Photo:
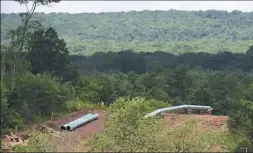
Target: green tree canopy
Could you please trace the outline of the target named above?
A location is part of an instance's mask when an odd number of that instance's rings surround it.
[[[48,72],[55,75],[61,76],[64,72],[69,64],[70,64],[68,60],[68,51],[66,47],[66,42],[65,44],[64,40],[58,38],[57,32],[53,28],[49,28],[45,31],[43,30],[37,31],[32,35],[28,45],[29,47],[29,51],[27,57],[27,58],[31,63],[32,68],[31,72],[35,74],[39,73]]]

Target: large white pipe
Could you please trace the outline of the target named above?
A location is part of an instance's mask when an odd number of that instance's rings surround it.
[[[68,127],[70,126],[68,125],[78,122],[80,122],[81,119],[81,121],[87,118],[88,117],[93,115],[94,114],[90,113],[88,114],[87,114],[77,119],[66,124],[61,126],[61,130],[66,130],[67,128]]]
[[[98,119],[99,114],[95,113],[96,114],[87,115],[84,117],[78,119],[71,122],[66,126],[66,130],[70,131],[79,127],[87,123],[95,120]]]
[[[146,115],[145,117],[153,116],[161,113],[166,112],[177,111],[186,109],[199,110],[209,110],[213,108],[209,106],[192,105],[181,105],[179,106],[175,106],[166,108],[158,109]]]

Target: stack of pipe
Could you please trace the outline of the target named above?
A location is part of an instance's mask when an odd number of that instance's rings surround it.
[[[182,105],[178,106],[175,106],[166,108],[158,109],[153,112],[150,113],[145,116],[146,117],[152,116],[166,112],[178,111],[187,109],[198,110],[204,110],[209,111],[207,110],[213,109],[209,106],[205,106],[195,105]]]
[[[95,120],[99,118],[97,117],[100,116],[96,113],[91,113],[87,114],[73,121],[61,126],[61,130],[66,130],[70,131],[75,129],[81,126],[82,126],[87,123]]]

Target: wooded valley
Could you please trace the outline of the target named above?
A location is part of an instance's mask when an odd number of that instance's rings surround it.
[[[117,150],[132,151],[156,151],[157,147],[149,148],[157,143],[143,133],[150,133],[157,137],[158,122],[154,120],[148,121],[140,119],[139,115],[133,116],[127,111],[138,114],[163,106],[187,104],[205,105],[212,106],[214,110],[213,114],[229,116],[228,124],[229,132],[233,138],[231,143],[225,145],[228,151],[239,151],[243,146],[253,150],[253,34],[253,12],[248,13],[237,11],[230,12],[213,10],[207,11],[171,11],[151,11],[108,13],[93,14],[89,13],[73,14],[63,13],[1,14],[1,130],[4,134],[14,130],[22,131],[31,125],[48,119],[54,111],[57,116],[75,111],[77,106],[97,108],[102,108],[101,103],[114,114],[109,121],[123,129],[122,134],[129,132],[125,125],[138,131],[131,138],[124,136],[109,141],[110,131],[116,131],[115,127],[109,125],[108,131],[93,144],[91,151]],[[201,151],[197,144],[182,151]],[[137,144],[138,140],[145,143],[146,148],[138,149],[142,145]],[[49,151],[34,143],[39,151]],[[168,143],[160,147],[168,152]],[[29,146],[16,151],[30,150]],[[130,120],[123,119],[121,113]],[[127,144],[124,149],[121,144]]]

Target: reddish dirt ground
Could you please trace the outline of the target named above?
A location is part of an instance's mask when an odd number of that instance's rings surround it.
[[[193,114],[166,114],[164,118],[165,125],[169,125],[168,126],[177,124],[181,124],[181,122],[185,119],[197,119],[199,120],[199,124],[202,124],[204,128],[209,129],[210,129],[214,130],[219,129],[224,126],[226,126],[226,122],[228,118],[228,116],[223,116],[209,115],[203,114],[205,115]]]
[[[100,133],[104,128],[105,111],[101,110],[94,110],[89,112],[98,113],[99,117],[98,119],[78,128],[72,131],[68,132],[60,132],[63,137],[59,138],[52,136],[52,140],[55,145],[56,143],[60,150],[60,151],[67,152],[74,152],[87,151],[88,146],[88,142],[94,133],[95,134]],[[167,126],[179,124],[185,119],[192,118],[199,119],[200,121],[199,123],[203,125],[204,128],[210,128],[213,130],[219,129],[224,126],[226,125],[226,120],[229,118],[226,116],[204,115],[192,114],[166,114],[164,117],[164,121]],[[81,111],[72,114],[56,118],[54,120],[45,122],[42,124],[57,130],[55,131],[60,131],[60,126],[65,124],[78,118],[84,115],[88,112]]]
[[[60,139],[60,138],[53,137],[53,142],[56,143],[60,150],[60,151],[67,152],[65,151],[73,152],[77,152],[82,151],[87,149],[87,147],[84,142],[90,140],[91,136],[94,134],[100,133],[103,130],[104,126],[105,111],[101,110],[95,110],[93,111],[89,111],[89,113],[93,112],[94,113],[98,113],[100,117],[96,120],[86,124],[72,131],[68,132],[61,132],[61,133],[64,137]],[[73,113],[72,115],[58,118],[54,120],[53,121],[53,125],[52,121],[44,123],[46,125],[56,130],[60,130],[60,126],[70,122],[86,114],[83,110],[79,112]],[[50,125],[50,124],[54,126],[54,127],[48,125]]]
[[[80,137],[81,135],[83,139],[84,138],[87,137],[93,134],[93,133],[97,133],[101,131],[103,129],[103,125],[104,121],[105,111],[101,110],[94,110],[93,113],[98,113],[99,115],[98,119],[87,124],[78,128],[71,132],[75,132],[73,131],[80,133]],[[71,114],[73,115],[67,116],[60,117],[54,120],[49,122],[45,122],[44,124],[58,131],[60,130],[60,126],[70,122],[86,114],[86,112],[82,111],[78,112]],[[91,111],[88,112],[91,113]]]
[[[228,120],[228,116],[223,116],[207,115],[197,115],[196,117],[203,120],[208,123],[210,123],[211,126],[220,126],[225,125],[227,120]]]
[[[83,111],[79,111],[68,115],[55,118],[52,120],[47,121],[39,125],[45,125],[55,130],[60,132],[61,138],[56,137],[52,135],[52,142],[57,145],[60,151],[65,152],[80,152],[86,150],[87,150],[87,145],[85,145],[85,141],[89,141],[93,134],[96,134],[102,131],[104,127],[104,125],[105,111],[101,110],[92,110],[94,111],[89,111],[87,112]],[[88,123],[74,130],[69,132],[60,130],[61,125],[63,125],[72,121],[88,113],[98,113],[99,115],[98,119]],[[24,134],[25,136],[31,130],[27,130],[27,131],[20,132],[16,134],[18,136],[22,138],[24,138]],[[2,140],[4,144],[9,144],[9,141],[5,138],[2,139]],[[37,129],[38,125],[34,125],[31,129]]]
[[[174,125],[178,125],[182,124],[183,121],[187,119],[197,119],[198,122],[197,123],[198,126],[205,131],[219,131],[224,129],[224,126],[226,129],[226,122],[228,118],[228,116],[222,116],[210,115],[188,114],[166,114],[164,117],[164,121],[165,127],[170,127]],[[217,144],[213,146],[211,151],[214,152],[221,152],[223,151],[221,146],[218,144]]]
[[[104,126],[104,122],[105,112],[103,111],[95,110],[94,112],[98,113],[99,115],[99,119],[70,132],[66,132],[67,136],[64,141],[64,145],[60,145],[61,151],[86,151],[87,149],[87,145],[89,144],[85,145],[84,143],[89,141],[92,135],[98,133],[102,131]],[[177,124],[181,124],[184,119],[190,119],[188,118],[198,119],[205,129],[217,130],[226,125],[226,120],[229,118],[226,116],[204,115],[194,114],[167,114],[164,118],[165,124],[169,126]],[[85,113],[81,112],[77,112],[72,115],[67,117],[63,117],[59,118],[53,122],[55,124],[59,126],[67,123],[83,115]],[[59,140],[56,141],[59,142]],[[65,142],[68,141],[67,143]]]

